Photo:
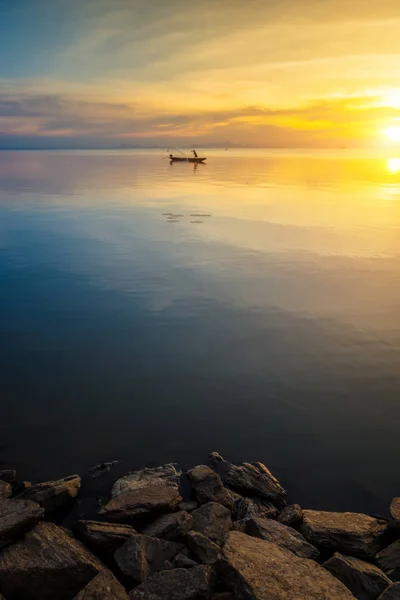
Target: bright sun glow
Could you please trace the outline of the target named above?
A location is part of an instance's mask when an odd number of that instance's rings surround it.
[[[400,141],[400,126],[392,126],[383,130],[383,133],[392,141]]]
[[[388,161],[387,166],[388,170],[392,173],[396,173],[400,172],[400,158],[390,158]]]

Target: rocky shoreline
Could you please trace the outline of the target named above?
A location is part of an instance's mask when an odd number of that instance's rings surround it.
[[[212,452],[208,465],[199,465],[183,474],[175,464],[142,469],[117,478],[113,474],[116,463],[104,463],[94,468],[83,480],[77,475],[34,485],[18,481],[14,470],[0,470],[0,600],[335,600],[400,600],[400,497],[393,499],[386,518],[356,513],[337,513],[303,509],[297,504],[287,505],[285,489],[262,463],[233,464]],[[96,499],[98,515],[87,514],[84,498],[89,483],[105,480],[111,482],[105,499]]]

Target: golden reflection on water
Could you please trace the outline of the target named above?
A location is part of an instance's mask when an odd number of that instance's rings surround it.
[[[393,157],[388,160],[387,165],[388,170],[392,173],[395,174],[399,172],[400,172],[400,158],[396,157]]]

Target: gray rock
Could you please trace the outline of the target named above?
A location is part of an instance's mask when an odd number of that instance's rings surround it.
[[[384,545],[388,528],[387,522],[364,514],[352,513],[341,513],[306,510],[303,513],[303,521],[300,531],[309,542],[315,546],[341,552],[348,555],[364,559],[371,559]]]
[[[44,516],[44,510],[37,504],[30,501],[11,499],[7,499],[0,504],[0,547],[9,543],[28,530]]]
[[[108,462],[104,462],[94,466],[89,469],[88,474],[92,479],[96,479],[108,473],[116,466],[121,462],[117,460],[114,461]]]
[[[342,555],[336,552],[333,557],[325,562],[323,566],[331,572],[336,577],[346,585],[358,600],[376,600],[392,581],[377,567],[360,559]]]
[[[236,520],[240,521],[248,519],[253,517],[257,517],[269,519],[275,519],[280,511],[269,501],[261,498],[254,497],[252,498],[242,498],[237,502],[234,515]]]
[[[12,469],[7,469],[5,470],[0,470],[0,480],[5,481],[9,483],[14,483],[16,480],[16,471]]]
[[[376,559],[378,564],[393,581],[400,581],[400,539],[399,539],[377,554]]]
[[[81,520],[76,522],[74,528],[78,536],[81,540],[95,551],[114,551],[118,548],[128,539],[137,533],[135,529],[129,525],[120,524],[86,520]]]
[[[179,489],[181,471],[177,469],[176,465],[171,463],[155,468],[145,468],[141,470],[130,473],[126,476],[117,480],[114,485],[112,491],[112,499],[123,493],[130,491],[137,491],[149,486],[158,486],[162,485],[171,487],[177,490]]]
[[[198,566],[191,569],[175,569],[158,573],[144,583],[132,590],[129,595],[130,600],[208,600],[214,584],[214,572],[212,566]]]
[[[186,555],[182,553],[179,553],[175,558],[173,562],[176,569],[177,568],[191,568],[197,566],[199,564]]]
[[[391,524],[395,527],[400,529],[400,497],[395,497],[392,501],[390,506],[390,510]]]
[[[3,593],[10,599],[37,600],[70,600],[104,568],[100,561],[78,542],[70,537],[61,529],[51,522],[43,522],[38,524],[20,540],[12,545],[4,548],[0,554],[0,579]]]
[[[178,505],[178,509],[182,511],[189,512],[191,512],[199,507],[199,505],[197,502],[193,501],[191,502],[182,502]]]
[[[79,593],[73,600],[129,600],[126,590],[112,574],[110,571],[104,570],[92,579]]]
[[[163,515],[144,529],[143,534],[154,537],[161,538],[168,540],[179,540],[187,534],[191,527],[193,519],[189,513],[182,511],[180,512]]]
[[[123,522],[140,517],[147,517],[174,510],[182,500],[176,487],[167,485],[149,485],[139,489],[123,492],[110,500],[110,502],[100,509],[99,513],[109,520]]]
[[[394,583],[387,587],[385,591],[379,596],[378,600],[400,600],[400,583]]]
[[[256,462],[254,463],[243,463],[239,466],[231,465],[226,475],[226,482],[232,487],[260,496],[269,500],[278,506],[285,506],[286,492],[279,482],[262,463]]]
[[[200,504],[211,502],[218,502],[226,507],[230,510],[232,510],[233,502],[228,492],[224,487],[220,476],[209,467],[204,465],[200,465],[186,472],[193,487],[196,498]]]
[[[126,575],[131,577],[138,582],[143,582],[155,573],[165,569],[165,563],[172,560],[180,553],[184,550],[184,545],[179,543],[172,542],[139,534],[125,541],[124,545],[115,551],[114,556],[115,561],[122,572]]]
[[[207,564],[214,564],[219,558],[221,550],[219,546],[214,543],[208,538],[199,532],[190,531],[187,537],[187,545],[195,557],[200,563]]]
[[[230,532],[223,550],[223,560],[220,565],[223,581],[233,592],[236,599],[244,600],[355,600],[349,589],[325,569],[313,561],[297,557],[291,552],[272,543],[259,539],[253,538],[238,532]]]
[[[12,496],[12,488],[10,484],[2,480],[0,480],[0,503],[9,498]]]
[[[58,509],[74,499],[78,495],[81,485],[81,478],[77,475],[73,475],[59,480],[40,483],[28,488],[18,495],[18,499],[29,500],[33,501],[42,506],[46,514]]]
[[[219,544],[223,542],[228,532],[232,527],[231,512],[219,503],[210,502],[201,506],[201,507],[192,513],[193,519],[192,526],[192,530],[199,532]]]
[[[252,518],[245,521],[246,528],[244,533],[274,543],[292,552],[298,557],[310,559],[317,559],[319,555],[319,551],[309,543],[305,539],[301,534],[294,529],[284,525],[276,521],[270,519]]]
[[[296,528],[300,526],[303,520],[303,511],[299,504],[292,504],[294,505],[287,506],[279,515],[277,519],[280,523],[291,527]]]

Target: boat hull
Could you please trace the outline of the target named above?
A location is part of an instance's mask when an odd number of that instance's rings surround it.
[[[170,160],[172,162],[182,162],[199,163],[203,163],[206,159],[207,158],[192,157],[194,158],[176,157],[171,157]]]

